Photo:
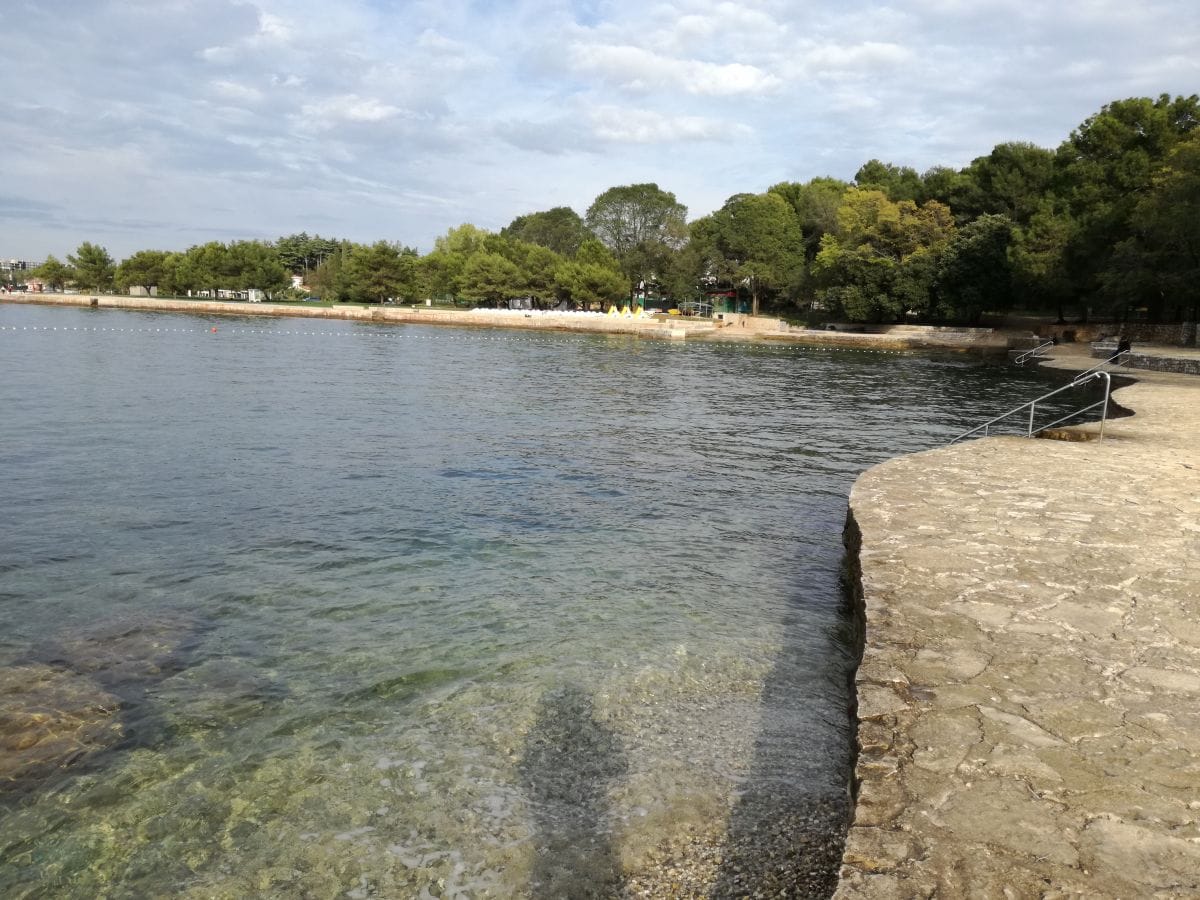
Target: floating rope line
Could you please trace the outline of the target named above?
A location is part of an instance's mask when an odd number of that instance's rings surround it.
[[[206,326],[199,328],[80,326],[0,325],[0,332],[61,332],[247,335],[278,337],[365,337],[371,339],[433,340],[447,342],[482,342],[535,344],[541,346],[559,346],[564,343],[579,345],[591,344],[588,337],[559,335],[553,340],[541,336],[448,334],[441,331],[413,331],[408,328],[393,330],[302,331],[236,327]],[[737,347],[745,351],[764,354],[827,352],[902,355],[914,351],[855,347],[838,347],[803,345],[765,345],[743,341],[721,340],[714,341],[701,339],[691,341],[667,343],[671,349],[706,350],[710,353],[722,348]],[[599,332],[593,337],[608,336],[609,332]]]

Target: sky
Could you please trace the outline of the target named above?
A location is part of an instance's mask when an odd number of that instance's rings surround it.
[[[496,231],[519,215],[566,204],[582,215],[598,194],[615,185],[654,182],[688,207],[690,219],[709,213],[734,194],[827,175],[849,180],[872,157],[923,171],[938,164],[960,168],[1002,141],[1026,141],[1052,148],[1108,102],[1129,97],[1200,92],[1200,10],[1193,0],[1071,0],[914,0],[889,4],[861,0],[674,0],[431,0],[4,0],[5,45],[0,71],[6,108],[0,119],[0,257],[39,260],[52,253],[62,259],[85,240],[102,245],[118,260],[140,249],[180,250],[209,240],[272,239],[301,231],[364,242],[387,239],[429,251],[436,237],[465,222]]]

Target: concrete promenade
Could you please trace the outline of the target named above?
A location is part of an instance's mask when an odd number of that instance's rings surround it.
[[[866,629],[864,657],[857,679],[860,746],[856,816],[847,841],[837,898],[1012,897],[1166,898],[1200,896],[1200,377],[1130,371],[1138,383],[1117,390],[1114,399],[1136,415],[1109,421],[1102,443],[994,437],[891,460],[864,473],[852,490],[850,542],[858,535]],[[1092,364],[1079,346],[1056,347],[1054,365],[1078,371]]]

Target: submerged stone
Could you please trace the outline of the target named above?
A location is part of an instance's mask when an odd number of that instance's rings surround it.
[[[114,745],[123,735],[118,715],[119,701],[90,677],[40,664],[29,664],[0,668],[0,794],[16,789],[65,768],[98,751]]]
[[[125,686],[140,686],[159,681],[182,668],[181,656],[184,643],[195,631],[194,623],[185,619],[170,617],[120,619],[104,623],[80,635],[59,639],[46,649],[47,661],[93,677],[111,690]]]

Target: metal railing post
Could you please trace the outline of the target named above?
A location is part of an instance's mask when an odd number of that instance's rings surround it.
[[[1098,441],[1103,441],[1111,388],[1111,376],[1106,372],[1096,373],[1103,378],[1105,383],[1104,397],[1102,402]]]
[[[1029,404],[1030,408],[1029,421],[1027,436],[1032,438],[1034,426],[1034,420],[1036,405],[1036,401],[1034,401]]]

